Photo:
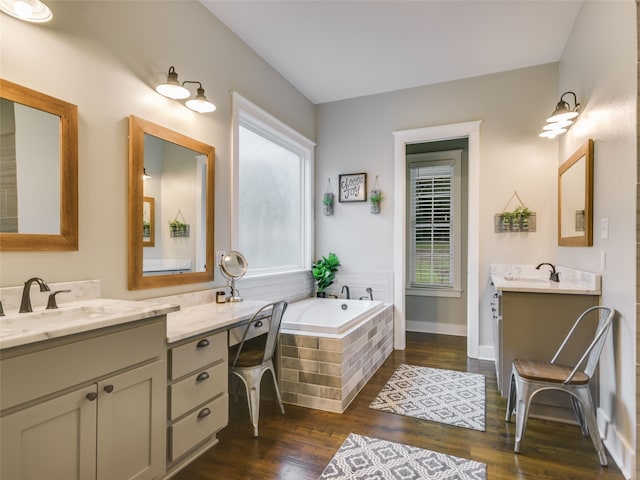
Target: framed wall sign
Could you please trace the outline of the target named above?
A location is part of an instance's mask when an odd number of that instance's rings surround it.
[[[339,175],[339,202],[364,202],[367,200],[366,173],[358,173],[356,174],[347,174]]]

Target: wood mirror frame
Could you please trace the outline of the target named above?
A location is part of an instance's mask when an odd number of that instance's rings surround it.
[[[129,118],[129,220],[128,289],[133,290],[213,281],[215,261],[214,252],[214,185],[215,153],[214,147],[132,115]],[[143,268],[143,203],[144,191],[143,184],[144,162],[144,134],[150,135],[197,152],[207,157],[206,166],[206,207],[205,220],[206,238],[205,247],[206,267],[204,271],[175,274],[144,275]]]
[[[589,139],[560,166],[558,172],[558,246],[593,246],[593,187],[594,175],[593,140]],[[569,189],[567,185],[563,190],[563,180],[567,180],[570,174],[578,175],[574,180],[579,191],[576,196],[574,191],[574,198],[569,198]],[[569,224],[566,222],[575,222],[571,232],[567,232],[568,228],[563,227]],[[570,205],[577,205],[585,209],[577,208]]]
[[[0,78],[0,97],[59,117],[60,147],[59,153],[60,167],[60,234],[8,233],[0,233],[0,251],[78,251],[78,125],[77,106],[53,97],[5,80]]]

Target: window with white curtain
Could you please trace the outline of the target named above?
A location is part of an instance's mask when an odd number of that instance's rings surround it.
[[[247,258],[249,275],[294,271],[310,268],[311,250],[313,143],[239,95],[234,94],[234,115],[233,216],[233,248],[241,252]]]
[[[460,257],[460,207],[459,202],[460,180],[456,170],[460,162],[460,151],[454,151],[413,155],[416,159],[408,161],[408,212],[409,218],[408,253],[408,289],[413,293],[437,294],[444,291],[460,291],[459,265]]]

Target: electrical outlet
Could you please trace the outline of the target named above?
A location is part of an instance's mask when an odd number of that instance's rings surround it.
[[[600,238],[603,239],[608,239],[609,237],[609,225],[608,218],[604,218],[600,220]]]
[[[606,252],[604,251],[602,251],[600,257],[600,266],[601,270],[605,270],[606,268]]]

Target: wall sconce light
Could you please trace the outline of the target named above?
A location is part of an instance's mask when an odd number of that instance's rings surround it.
[[[546,121],[547,123],[543,127],[543,132],[539,134],[540,137],[549,138],[554,138],[559,135],[565,133],[570,126],[574,123],[574,119],[579,115],[579,109],[580,105],[577,101],[576,93],[569,91],[564,93],[563,93],[552,114]],[[574,106],[572,109],[569,103],[563,100],[565,95],[573,95],[574,99]]]
[[[165,83],[157,85],[155,89],[157,92],[166,97],[173,99],[182,99],[186,98],[190,96],[190,91],[181,85],[178,80],[178,75],[175,70],[174,66],[171,66],[168,72],[167,79]]]
[[[146,180],[152,178],[146,171],[146,168],[143,167],[143,180]]]
[[[205,97],[203,88],[201,82],[195,81],[184,81],[180,84],[175,68],[171,66],[168,73],[166,82],[157,86],[155,90],[160,94],[169,98],[178,100],[190,97],[192,93],[183,85],[187,84],[198,84],[196,95],[194,97],[185,102],[185,106],[190,109],[199,113],[208,113],[216,110],[216,106]]]
[[[42,23],[50,21],[53,17],[52,13],[48,6],[39,0],[0,0],[0,11],[19,19],[22,20],[35,23]]]
[[[189,83],[198,84],[197,92],[194,98],[189,99],[185,102],[185,106],[190,109],[199,113],[208,113],[212,112],[216,110],[216,106],[212,103],[206,99],[201,83],[196,81],[186,81],[182,84]]]

